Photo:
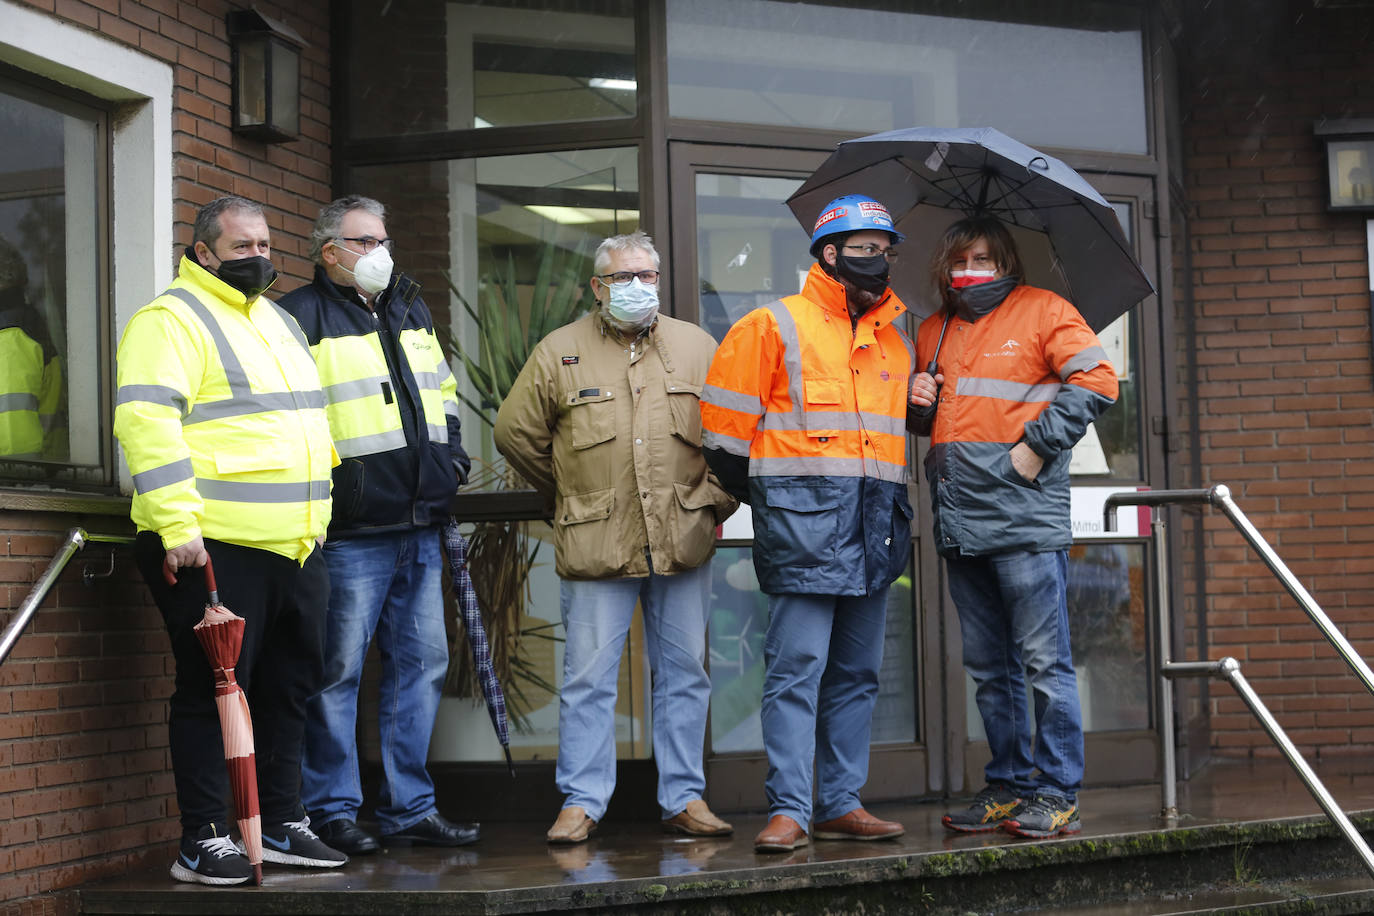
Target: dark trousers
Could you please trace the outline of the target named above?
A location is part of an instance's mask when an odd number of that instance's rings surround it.
[[[303,565],[272,552],[208,540],[204,542],[213,564],[221,603],[246,620],[236,679],[246,694],[253,722],[260,808],[265,825],[297,820],[303,815],[300,800],[300,766],[304,735],[305,702],[321,686],[330,579],[320,550],[316,549]],[[202,619],[208,597],[203,568],[179,569],[177,585],[169,586],[162,575],[164,552],[159,535],[142,531],[137,538],[134,557],[166,624],[176,665],[175,689],[170,701],[169,742],[183,829],[193,831],[208,823],[228,823],[228,782],[212,670],[192,628]]]

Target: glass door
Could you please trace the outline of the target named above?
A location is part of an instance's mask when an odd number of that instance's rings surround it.
[[[809,237],[783,203],[825,157],[824,153],[676,143],[670,147],[673,225],[671,281],[675,316],[698,323],[720,341],[735,321],[754,308],[799,292],[812,260],[808,252]],[[714,563],[709,645],[712,694],[707,750],[710,803],[724,810],[764,807],[763,778],[766,769],[759,715],[763,681],[763,640],[768,618],[767,600],[754,575],[749,507],[743,506],[722,528]],[[918,678],[920,581],[914,561],[891,588],[880,691],[874,715],[870,776],[865,799],[910,797],[927,793],[926,752],[921,742],[920,700],[929,694]]]

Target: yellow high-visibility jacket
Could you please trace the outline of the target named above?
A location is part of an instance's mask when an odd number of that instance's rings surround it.
[[[134,315],[124,332],[117,354],[117,390],[114,428],[135,483],[132,517],[140,530],[157,531],[169,550],[198,536],[266,550],[304,562],[331,520],[330,472],[339,461],[331,440],[319,375],[298,323],[262,295],[251,301],[186,256],[170,288]]]
[[[40,398],[43,388],[45,360],[42,346],[18,326],[0,327],[0,457],[38,459],[43,451],[43,426],[40,415]]]

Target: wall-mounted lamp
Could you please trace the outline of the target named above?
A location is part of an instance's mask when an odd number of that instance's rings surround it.
[[[1315,123],[1314,132],[1325,144],[1329,192],[1328,209],[1346,211],[1374,211],[1374,118],[1354,119],[1324,119]]]
[[[233,112],[233,132],[269,143],[282,143],[294,140],[299,136],[300,108],[300,49],[307,45],[301,36],[285,24],[267,17],[253,9],[230,11],[226,17],[231,53]]]

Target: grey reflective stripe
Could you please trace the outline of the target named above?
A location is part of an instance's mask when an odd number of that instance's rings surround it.
[[[327,385],[324,389],[329,403],[335,404],[371,396],[381,396],[383,392],[383,385],[389,382],[389,376],[374,376]]]
[[[196,405],[184,421],[187,425],[209,420],[281,410],[322,409],[325,405],[324,392],[317,390],[254,393],[248,381],[247,375],[221,327],[208,308],[186,289],[172,287],[165,294],[172,295],[190,307],[203,324],[215,343],[231,393],[228,399]],[[309,346],[298,324],[285,311],[269,300],[264,300],[276,312],[305,352],[310,353]]]
[[[801,356],[801,344],[795,320],[786,306],[780,299],[763,306],[774,315],[783,347],[784,357],[784,365],[788,374],[788,390],[794,413],[801,415],[805,414],[804,377]]]
[[[422,390],[430,390],[438,392],[442,380],[437,372],[412,372],[418,388]]]
[[[960,377],[957,384],[956,393],[961,396],[979,396],[1024,403],[1051,402],[1062,387],[1060,383],[1040,384],[1030,384],[998,379],[971,377]]]
[[[438,363],[438,376],[441,384],[454,376],[447,362],[442,360]]]
[[[448,429],[446,425],[427,424],[427,428],[431,443],[447,444],[449,440]]]
[[[289,503],[330,499],[330,480],[319,481],[275,483],[255,483],[197,478],[196,487],[202,497],[206,499],[243,503]]]
[[[191,479],[194,475],[194,471],[190,457],[132,475],[133,482],[136,490],[139,494],[144,494],[168,485]]]
[[[37,412],[39,406],[39,401],[37,396],[31,393],[21,392],[0,395],[0,412],[27,411]]]
[[[347,458],[393,450],[406,447],[407,443],[403,429],[396,429],[380,433],[335,440],[335,448],[341,458]]]
[[[208,421],[274,411],[293,411],[305,409],[323,409],[326,405],[324,392],[316,390],[303,392],[283,392],[250,394],[246,398],[236,397],[198,404],[183,420],[183,425],[192,425]]]
[[[147,402],[176,409],[179,415],[184,417],[187,412],[187,398],[180,392],[167,386],[147,385],[126,385],[119,388],[116,395],[116,406],[134,402]]]
[[[870,477],[889,482],[905,483],[907,476],[906,465],[860,458],[825,458],[788,456],[776,457],[750,458],[749,473],[751,477],[774,476],[813,476]]]
[[[762,425],[765,430],[783,430],[832,429],[844,431],[865,431],[905,436],[905,418],[895,418],[867,412],[855,413],[811,410],[802,418],[793,413],[780,414],[770,413],[764,417]]]
[[[702,387],[701,399],[710,404],[739,412],[757,416],[762,414],[764,410],[762,401],[759,397],[728,390],[711,384],[707,384]]]
[[[707,449],[715,449],[741,457],[748,457],[750,453],[751,441],[723,435],[703,429],[702,437],[703,447]]]
[[[1068,360],[1059,372],[1061,379],[1067,380],[1070,375],[1082,371],[1089,371],[1100,364],[1109,364],[1105,349],[1098,345],[1094,345],[1086,348]]]
[[[241,363],[235,353],[221,327],[207,307],[186,289],[172,287],[165,292],[179,299],[193,311],[205,327],[216,345],[231,393],[235,397],[241,398],[251,393],[251,387]]]

